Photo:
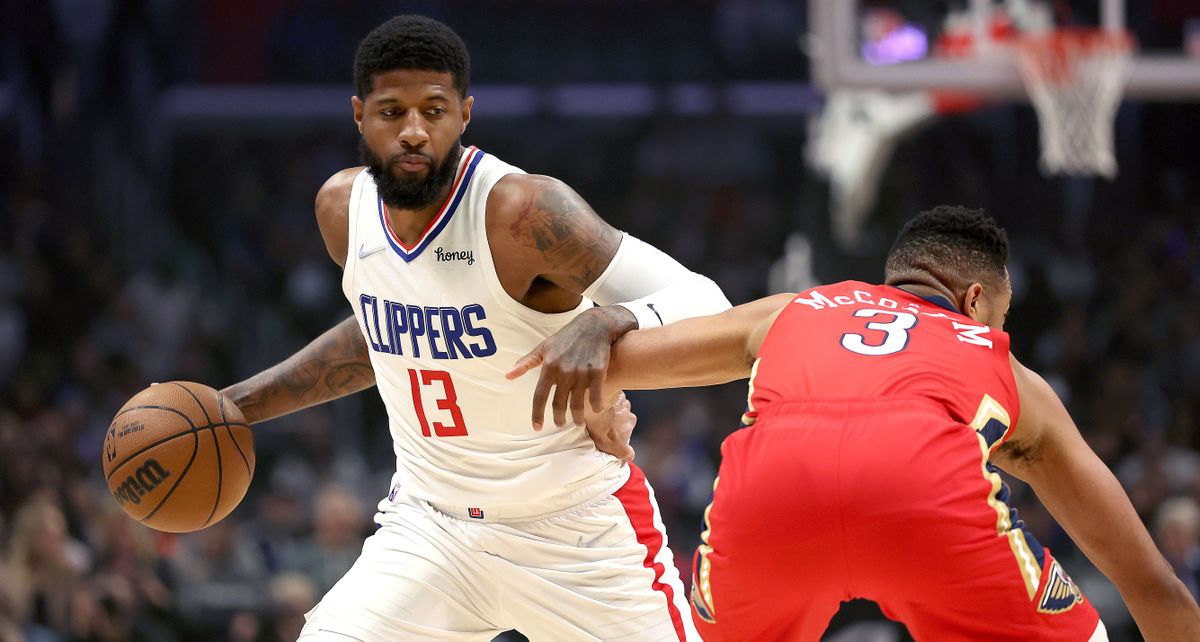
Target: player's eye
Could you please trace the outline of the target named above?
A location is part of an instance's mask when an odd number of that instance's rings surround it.
[[[440,116],[446,113],[446,108],[438,106],[440,107],[433,107],[427,110],[427,113],[432,116]]]

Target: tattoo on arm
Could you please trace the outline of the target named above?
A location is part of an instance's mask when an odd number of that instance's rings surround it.
[[[513,237],[521,240],[541,255],[546,269],[546,277],[564,286],[581,292],[593,283],[605,269],[616,252],[621,240],[621,233],[603,221],[578,194],[557,180],[545,179],[534,190],[517,218],[510,227]]]
[[[264,421],[366,389],[375,383],[375,374],[370,363],[366,344],[355,317],[351,316],[281,363],[222,391],[245,415],[249,423]]]

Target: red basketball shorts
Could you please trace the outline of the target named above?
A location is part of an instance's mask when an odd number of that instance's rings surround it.
[[[977,431],[950,419],[939,406],[921,399],[852,402],[792,402],[767,409],[754,426],[737,432],[725,441],[719,477],[694,566],[693,617],[706,641],[818,640],[842,601],[854,598],[873,599],[889,617],[904,623],[916,640],[1029,640],[1080,641],[1105,638],[1096,612],[1055,559],[1023,529],[1007,505],[1007,489],[986,461],[986,446]]]

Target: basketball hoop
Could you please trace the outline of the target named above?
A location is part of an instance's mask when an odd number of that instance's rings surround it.
[[[1042,154],[1040,164],[1045,174],[1098,175],[1111,179],[1118,174],[1113,141],[1113,124],[1128,73],[1133,41],[1128,32],[1097,29],[1072,29],[1022,36],[1017,43],[1018,58],[1023,79],[1038,115]]]

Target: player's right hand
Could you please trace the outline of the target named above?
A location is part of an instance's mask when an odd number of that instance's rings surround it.
[[[552,416],[556,426],[583,425],[585,421],[585,402],[590,400],[592,412],[604,412],[603,387],[606,377],[612,343],[636,326],[636,320],[628,310],[618,305],[593,308],[580,314],[517,361],[505,377],[511,381],[540,366],[539,378],[535,387],[532,403],[532,425],[535,430],[542,430],[547,401],[551,403]],[[568,411],[573,422],[567,422]]]

